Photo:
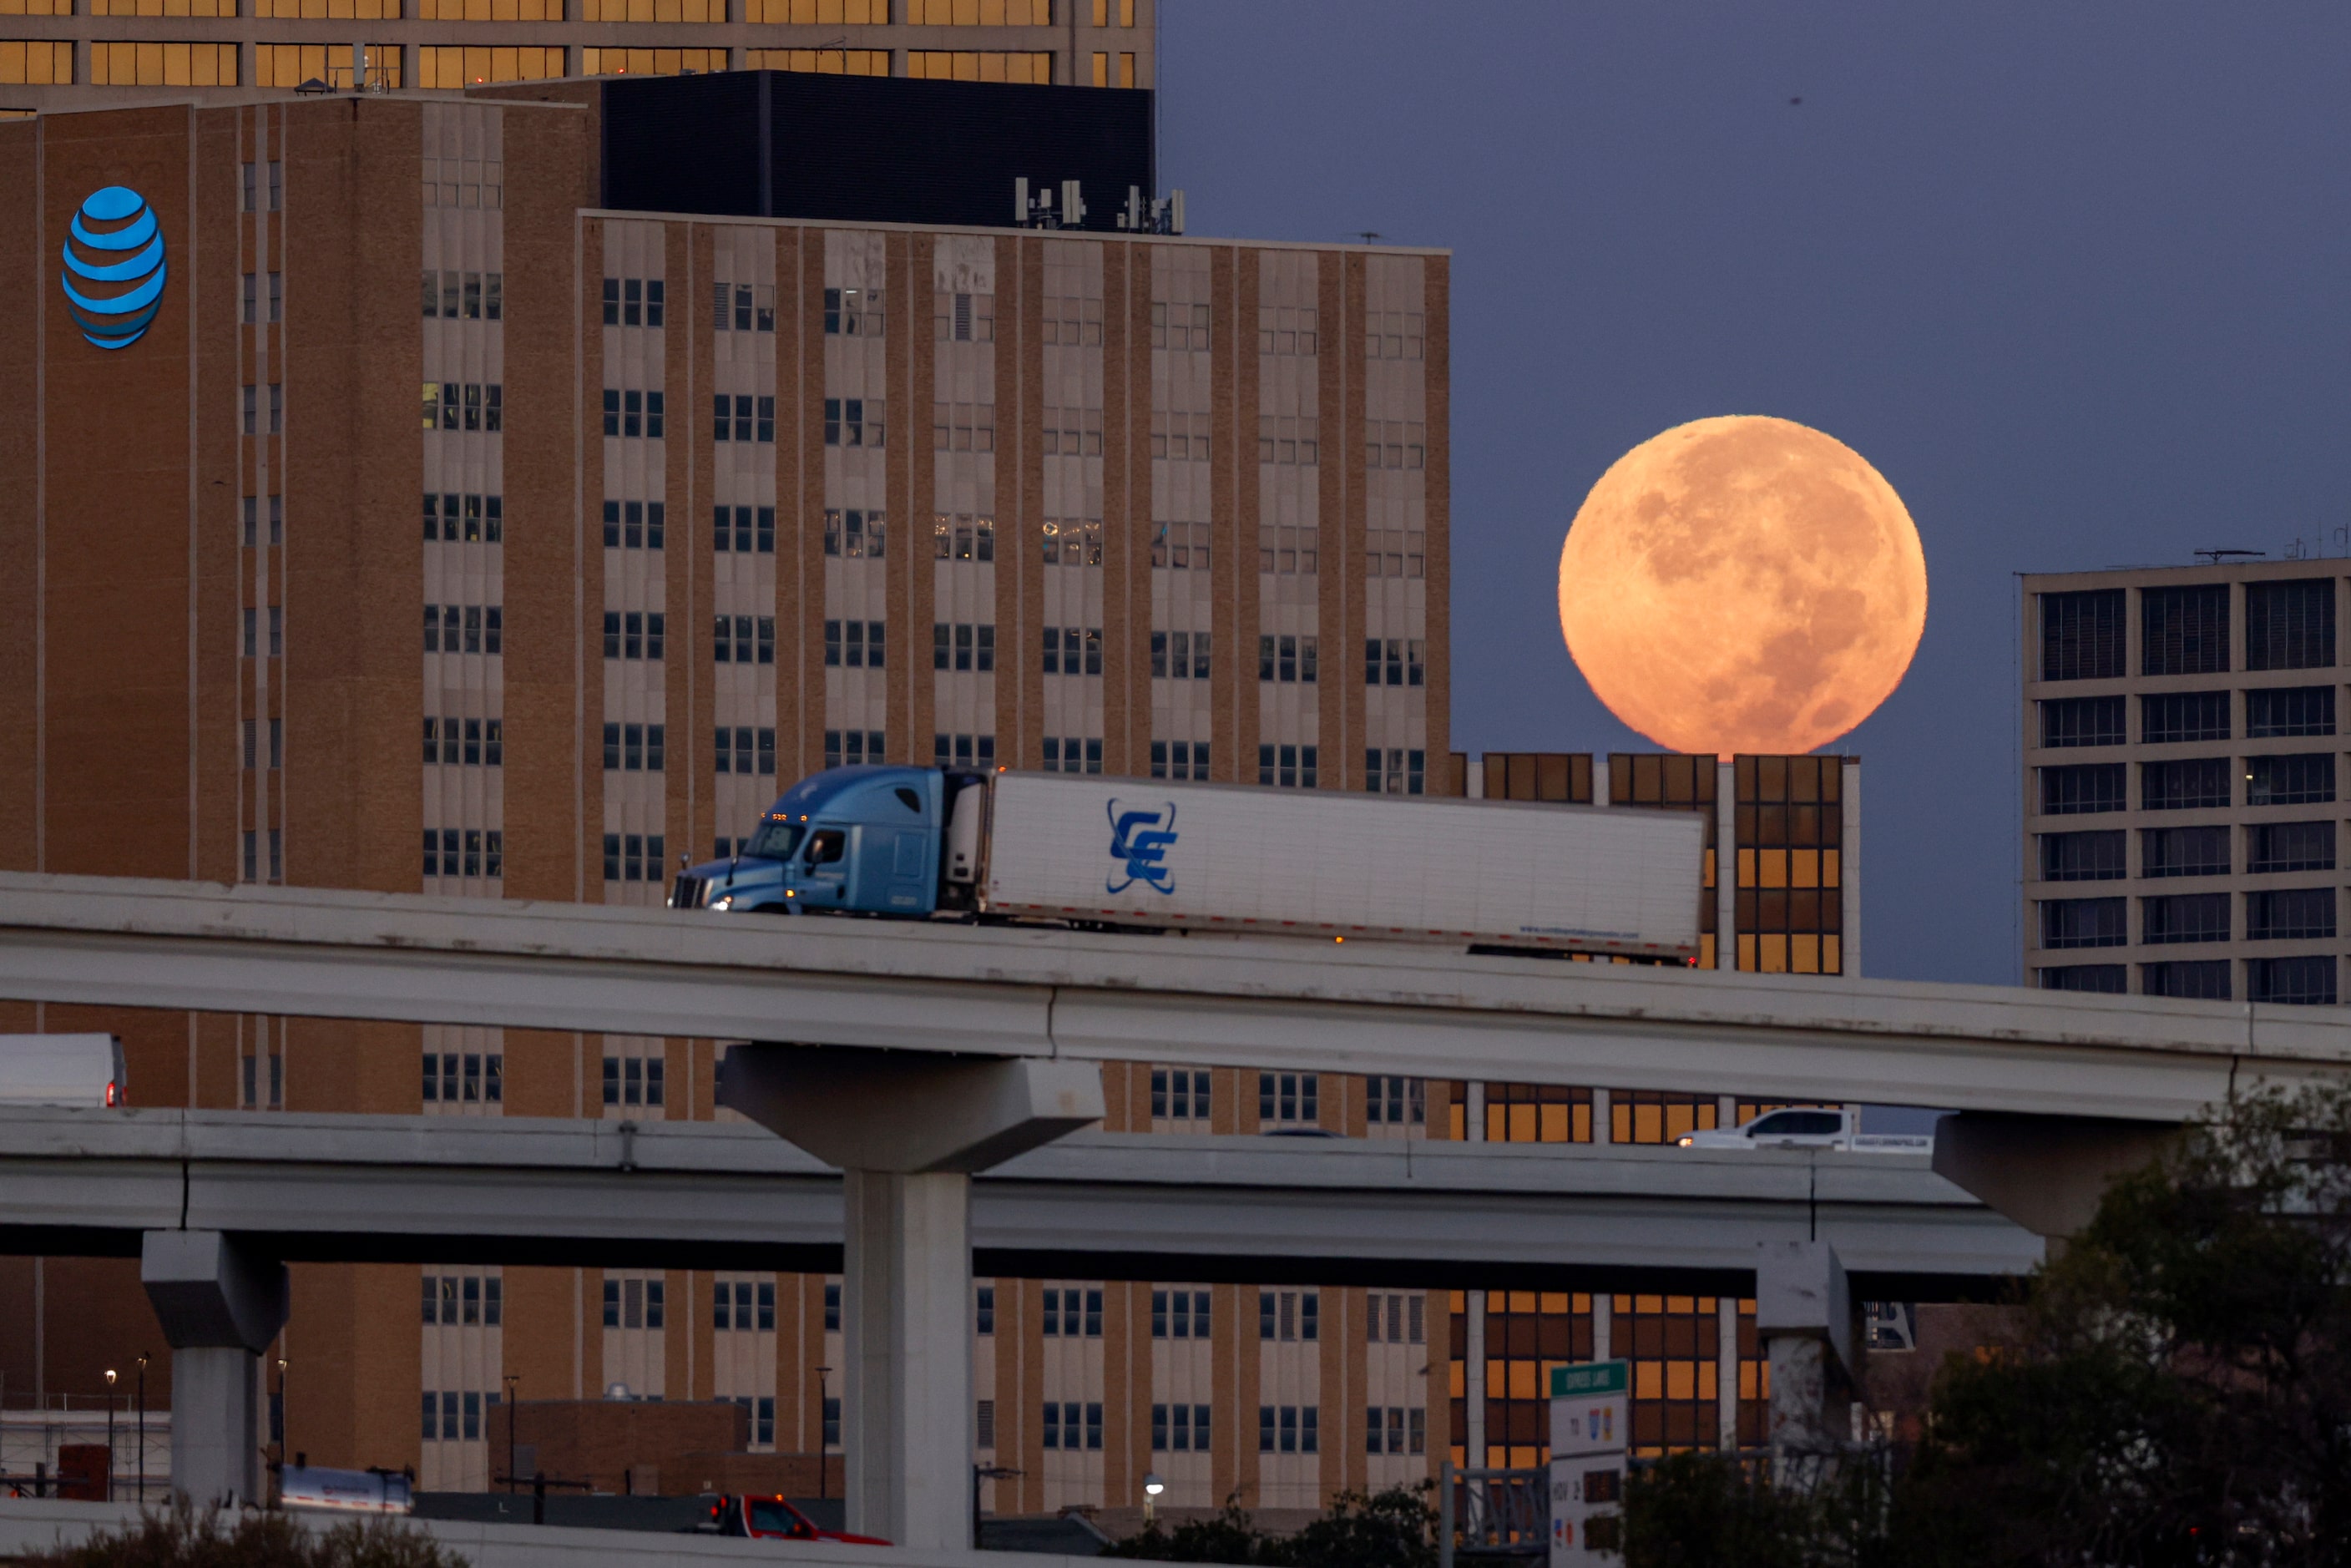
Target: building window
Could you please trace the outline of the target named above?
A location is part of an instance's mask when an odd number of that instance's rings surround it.
[[[603,726],[603,767],[607,772],[664,771],[665,726],[658,724],[608,723]]]
[[[2148,945],[2184,943],[2225,942],[2231,938],[2230,894],[2214,893],[2142,897],[2142,941]]]
[[[1426,1122],[1426,1084],[1422,1079],[1374,1074],[1366,1080],[1366,1121],[1373,1125],[1424,1125]]]
[[[2047,681],[2119,678],[2126,674],[2125,591],[2113,589],[2039,595],[2042,622],[2041,679]]]
[[[283,433],[283,405],[282,384],[272,382],[265,389],[254,383],[243,387],[242,417],[243,433],[249,435],[266,434],[275,435]]]
[[[837,1282],[829,1282],[824,1286],[823,1300],[823,1325],[826,1333],[840,1332],[841,1328],[842,1286]],[[825,1440],[829,1443],[838,1442],[838,1431],[828,1431]],[[837,1419],[837,1412],[828,1411],[827,1420]]]
[[[2042,700],[2038,705],[2041,720],[2041,746],[2045,748],[2126,744],[2124,698],[2118,695],[2098,697]]]
[[[239,86],[238,46],[233,43],[151,42],[93,42],[89,47],[89,81],[91,85],[143,86]]]
[[[1365,438],[1366,467],[1371,469],[1419,470],[1425,466],[1426,437],[1424,425],[1418,422],[1389,421],[1367,421]]]
[[[1154,568],[1178,570],[1208,570],[1211,561],[1212,525],[1203,522],[1164,522],[1156,524],[1151,551],[1151,563]]]
[[[2335,798],[2334,754],[2316,753],[2257,757],[2246,759],[2247,806],[2332,802]]]
[[[1194,413],[1160,411],[1152,415],[1151,455],[1154,458],[1206,462],[1211,459],[1211,415],[1204,412]],[[1085,455],[1096,455],[1101,451],[1099,428],[1097,423],[1085,431]],[[1061,449],[1065,455],[1077,451],[1065,438]],[[1088,411],[1090,421],[1099,422],[1099,411]]]
[[[770,616],[757,617],[719,615],[714,618],[714,651],[716,663],[772,665],[775,661],[775,619]]]
[[[976,1333],[984,1336],[992,1336],[996,1331],[996,1288],[992,1285],[982,1285],[976,1288]],[[994,1446],[989,1443],[982,1443],[982,1447]],[[993,1414],[992,1406],[988,1414]]]
[[[2053,882],[2114,880],[2126,877],[2125,834],[2120,829],[2111,831],[2038,834],[2040,879]]]
[[[1592,1090],[1584,1087],[1489,1082],[1486,1089],[1485,1140],[1497,1143],[1591,1143],[1593,1138]],[[1662,1141],[1665,1124],[1658,1108],[1646,1104],[1639,1107],[1644,1133],[1647,1123],[1655,1122],[1658,1137],[1643,1141]],[[1456,1139],[1466,1135],[1466,1109],[1456,1103]],[[1620,1141],[1633,1141],[1629,1135],[1636,1130],[1629,1120],[1621,1131]]]
[[[665,282],[662,279],[607,277],[602,280],[603,325],[663,327],[665,306]]]
[[[2127,944],[2126,900],[2120,897],[2039,901],[2041,946],[2045,949],[2120,946]]]
[[[767,506],[715,506],[713,520],[714,549],[716,553],[772,554],[775,549],[775,507]]]
[[[664,842],[663,834],[642,835],[608,833],[603,836],[604,879],[608,882],[660,882],[664,880]]]
[[[2249,829],[2248,873],[2262,873],[2335,869],[2336,864],[2335,823],[2330,821],[2261,824]]]
[[[2250,690],[2246,694],[2247,738],[2310,736],[2333,736],[2335,732],[2335,689],[2330,685]]]
[[[2335,664],[2335,580],[2324,578],[2246,584],[2246,669],[2253,671],[2328,667]]]
[[[71,85],[73,81],[73,46],[69,40],[0,40],[0,85]],[[22,0],[24,9],[10,14],[47,15],[71,15],[70,0]]]
[[[427,765],[503,766],[503,719],[494,718],[427,717],[423,719],[423,761]],[[273,730],[273,755],[277,741]]]
[[[994,294],[939,291],[935,293],[935,338],[936,341],[992,342]]]
[[[608,659],[662,660],[664,656],[665,612],[605,612],[602,620],[603,657]]]
[[[2184,999],[2231,999],[2231,965],[2225,960],[2165,962],[2141,965],[2142,994]]]
[[[1045,627],[1042,632],[1042,670],[1045,674],[1097,675],[1103,674],[1103,639],[1100,627]]]
[[[259,541],[259,517],[261,497],[246,497],[243,498],[243,544],[246,549],[257,548]],[[273,547],[283,544],[283,496],[273,495],[266,497],[268,519],[268,544]],[[429,508],[432,500],[428,497],[427,503]]]
[[[664,1104],[664,1061],[659,1055],[644,1057],[606,1054],[602,1059],[602,1104],[618,1107],[636,1106],[659,1107]]]
[[[501,319],[503,308],[503,273],[425,269],[421,274],[422,317],[428,319]]]
[[[503,496],[427,492],[423,495],[423,538],[427,541],[501,543],[503,531]],[[614,502],[606,502],[608,542],[611,533]],[[276,526],[277,497],[273,497],[273,530]]]
[[[2230,667],[2229,586],[2224,583],[2141,590],[2143,675],[2173,675],[2227,672]]]
[[[935,559],[992,562],[995,558],[995,523],[991,517],[963,514],[935,514],[934,521]]]
[[[2150,878],[2227,874],[2230,869],[2230,830],[2222,825],[2141,830],[2142,875]]]
[[[1212,1437],[1210,1405],[1155,1404],[1152,1406],[1152,1448],[1154,1452],[1209,1452]]]
[[[606,1277],[602,1283],[603,1327],[613,1328],[660,1330],[664,1327],[665,1282],[659,1279]]]
[[[919,78],[988,81],[1050,85],[1052,53],[1045,51],[1021,52],[911,50],[905,51],[906,77]]]
[[[246,657],[260,656],[264,610],[249,607],[242,612],[242,651]],[[266,607],[266,653],[269,657],[283,657],[283,609],[278,606]]]
[[[716,442],[773,444],[775,437],[775,398],[767,395],[714,394],[713,437]]]
[[[589,76],[610,75],[667,76],[716,73],[727,69],[728,51],[724,48],[668,47],[585,47],[581,52],[581,73]],[[587,0],[587,8],[592,13],[601,9],[609,16],[624,10],[633,18],[651,18],[654,8],[641,0]],[[679,9],[682,20],[695,20],[719,8],[716,0],[687,0]]]
[[[1313,789],[1318,787],[1318,747],[1311,745],[1305,746],[1264,744],[1259,747],[1259,784],[1266,786]]]
[[[282,163],[275,160],[265,162],[250,162],[240,164],[240,211],[279,211],[282,206]]]
[[[248,883],[266,882],[274,884],[283,883],[282,830],[271,829],[266,831],[246,830],[242,834],[243,881]]]
[[[423,1055],[422,1098],[425,1104],[497,1103],[502,1103],[503,1053],[444,1052],[427,1051]]]
[[[1103,563],[1102,528],[1099,519],[1045,519],[1039,527],[1044,562],[1049,565],[1101,567]],[[1194,525],[1205,532],[1206,525]]]
[[[2326,955],[2248,960],[2249,991],[2253,1001],[2294,1005],[2334,1005],[2337,1002],[2336,959]]]
[[[882,336],[885,330],[884,291],[877,288],[829,287],[824,290],[824,331],[829,335]],[[828,421],[836,417],[833,410],[838,400],[828,400]],[[828,444],[838,444],[828,436]]]
[[[1367,1340],[1372,1343],[1422,1344],[1426,1338],[1426,1298],[1420,1294],[1385,1293],[1374,1292],[1368,1297]]]
[[[2226,691],[2168,694],[2141,697],[2141,739],[2144,744],[2166,744],[2227,739],[2231,737],[2230,696]]]
[[[1154,678],[1184,679],[1207,679],[1210,674],[1211,633],[1207,631],[1191,632],[1153,632],[1150,643],[1151,672]]]
[[[1043,771],[1078,774],[1101,774],[1103,770],[1102,740],[1095,737],[1045,737],[1041,744]]]
[[[1160,1340],[1209,1339],[1211,1335],[1211,1292],[1206,1290],[1155,1290],[1152,1294],[1152,1337]]]
[[[1259,1073],[1259,1115],[1261,1127],[1319,1125],[1319,1074],[1310,1073],[1262,1071]]]
[[[1150,776],[1155,779],[1206,781],[1209,779],[1210,756],[1209,743],[1206,741],[1153,741],[1150,747]]]
[[[1155,303],[1151,307],[1152,347],[1206,351],[1210,348],[1211,308],[1206,304]]]
[[[951,734],[935,734],[934,766],[943,768],[952,767],[967,770],[994,771],[996,750],[995,737],[991,735]]]
[[[2151,810],[2224,808],[2231,804],[2229,764],[2226,758],[2204,758],[2141,764],[2141,810]]]
[[[995,428],[994,405],[990,403],[936,402],[934,406],[935,451],[993,452]],[[1049,438],[1048,452],[1052,448]]]
[[[426,382],[423,385],[422,412],[423,428],[426,430],[501,432],[503,418],[503,383],[441,382]]]
[[[824,434],[826,445],[852,447],[885,445],[883,400],[827,398],[824,406]]]
[[[423,874],[426,877],[476,877],[495,879],[502,878],[503,845],[502,831],[445,828],[427,829],[423,831]]]
[[[1391,748],[1369,748],[1365,755],[1365,789],[1369,792],[1418,796],[1425,792],[1426,768],[1426,752],[1420,749]]]
[[[2095,994],[2125,994],[2127,988],[2126,967],[2119,964],[2074,966],[2043,968],[2038,971],[2041,988]]]
[[[775,298],[773,286],[729,283],[722,280],[713,284],[712,298],[714,331],[775,331]],[[748,68],[773,68],[753,64]],[[763,55],[781,51],[755,51]]]
[[[1211,1075],[1207,1070],[1154,1069],[1151,1077],[1151,1114],[1154,1120],[1207,1121],[1211,1113]]]
[[[824,663],[827,667],[883,668],[885,664],[884,622],[830,621],[824,622]]]
[[[1424,358],[1425,318],[1422,312],[1390,310],[1365,313],[1367,359],[1417,360]]]
[[[1100,1288],[1048,1288],[1042,1290],[1043,1333],[1046,1337],[1080,1338],[1101,1338],[1104,1291]]]
[[[1392,639],[1368,639],[1365,643],[1365,682],[1368,686],[1416,687],[1425,685],[1425,644],[1421,640]]]
[[[1259,1291],[1259,1340],[1270,1342],[1313,1342],[1319,1340],[1319,1291],[1311,1289],[1303,1291]]]
[[[773,727],[733,727],[719,726],[715,732],[715,772],[723,775],[772,777],[776,770],[776,731]]]
[[[1259,1452],[1319,1454],[1319,1406],[1268,1406],[1260,1407]]]
[[[995,668],[995,628],[994,624],[934,623],[935,671],[992,672]]]
[[[240,319],[243,323],[279,322],[282,319],[282,273],[272,271],[266,275],[266,294],[263,287],[263,274],[244,273]]]
[[[603,541],[606,548],[663,549],[665,543],[665,503],[607,499],[603,504]]]
[[[2333,887],[2266,890],[2246,894],[2246,937],[2247,941],[2332,938],[2336,935],[2335,898]]]
[[[824,737],[824,766],[829,768],[846,765],[852,766],[882,763],[884,759],[884,731],[826,730]]]
[[[423,641],[425,653],[502,653],[502,607],[496,605],[423,605]]]
[[[2126,769],[2122,763],[2071,765],[2038,768],[2041,786],[2041,813],[2046,815],[2092,813],[2126,810]]]
[[[549,79],[566,75],[566,49],[560,46],[419,46],[418,50],[418,86],[428,90],[455,90],[488,82]],[[460,162],[455,159],[438,160],[441,180],[427,177],[428,205],[499,207],[501,204],[500,166],[495,161],[481,165],[483,180],[456,183]],[[490,20],[482,0],[420,0],[420,19]],[[522,0],[516,20],[562,20],[559,0]]]
[[[827,509],[824,515],[824,554],[843,559],[883,559],[886,535],[884,514],[878,511]]]
[[[1315,635],[1270,634],[1260,636],[1259,680],[1282,684],[1313,684],[1318,680],[1319,640]]]

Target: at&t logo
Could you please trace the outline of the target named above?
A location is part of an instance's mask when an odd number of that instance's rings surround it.
[[[158,308],[168,274],[164,245],[154,211],[139,193],[121,186],[108,186],[92,193],[76,212],[63,255],[66,272],[60,282],[76,322],[90,343],[106,350],[125,348],[143,335]]]
[[[1124,804],[1113,797],[1106,805],[1113,834],[1110,853],[1120,865],[1106,880],[1106,891],[1113,895],[1139,883],[1165,894],[1173,894],[1172,870],[1165,862],[1165,852],[1176,842],[1175,802],[1167,801],[1151,809]]]

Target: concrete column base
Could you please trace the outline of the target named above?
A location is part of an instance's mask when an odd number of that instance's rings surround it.
[[[259,1358],[287,1321],[288,1291],[283,1263],[259,1257],[234,1238],[214,1231],[171,1230],[144,1234],[141,1277],[168,1343],[173,1347],[172,1490],[200,1507],[261,1500],[265,1495],[262,1479]]]
[[[1780,1485],[1809,1486],[1824,1457],[1840,1452],[1848,1437],[1855,1359],[1854,1310],[1841,1260],[1826,1242],[1762,1243],[1757,1264],[1757,1333],[1764,1343],[1771,1378],[1768,1437]]]
[[[264,1437],[259,1403],[260,1357],[240,1347],[196,1346],[176,1350],[172,1361],[172,1490],[200,1508],[260,1502],[266,1496],[261,1452]]]
[[[845,1249],[843,1310],[845,1367],[843,1415],[848,1529],[917,1549],[970,1548],[973,1432],[969,1212],[970,1176],[958,1173],[898,1174],[852,1170],[844,1174]]]

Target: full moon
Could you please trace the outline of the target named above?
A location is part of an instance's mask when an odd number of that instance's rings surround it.
[[[1825,434],[1776,417],[1738,416],[1701,420],[1666,431],[1625,454],[1595,484],[1572,524],[1561,554],[1558,588],[1561,625],[1571,654],[1597,695],[1625,725],[1672,751],[1723,755],[1808,753],[1857,727],[1896,688],[1924,632],[1928,583],[1918,532],[1890,484],[1858,454]]]

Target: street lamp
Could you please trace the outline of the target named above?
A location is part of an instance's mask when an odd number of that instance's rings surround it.
[[[117,1468],[115,1455],[115,1398],[113,1390],[118,1380],[116,1369],[109,1368],[104,1371],[104,1380],[109,1388],[108,1404],[108,1468],[105,1500],[111,1501],[111,1484]]]
[[[1165,1481],[1155,1471],[1146,1474],[1143,1480],[1144,1500],[1144,1518],[1146,1527],[1155,1521],[1156,1498],[1165,1490]]]
[[[503,1376],[507,1393],[506,1405],[508,1427],[508,1463],[507,1469],[507,1477],[509,1493],[515,1490],[517,1478],[516,1466],[516,1434],[517,1414],[515,1404],[516,1389],[519,1380],[518,1375],[507,1374]]]
[[[814,1369],[820,1377],[820,1402],[819,1487],[820,1501],[828,1499],[830,1440],[827,1430],[829,1405],[829,1387],[827,1380],[831,1368],[820,1365]]]
[[[137,1448],[138,1458],[137,1490],[138,1500],[142,1504],[146,1451],[145,1447],[145,1425],[144,1376],[150,1359],[149,1354],[142,1353],[136,1358],[137,1376]]]

